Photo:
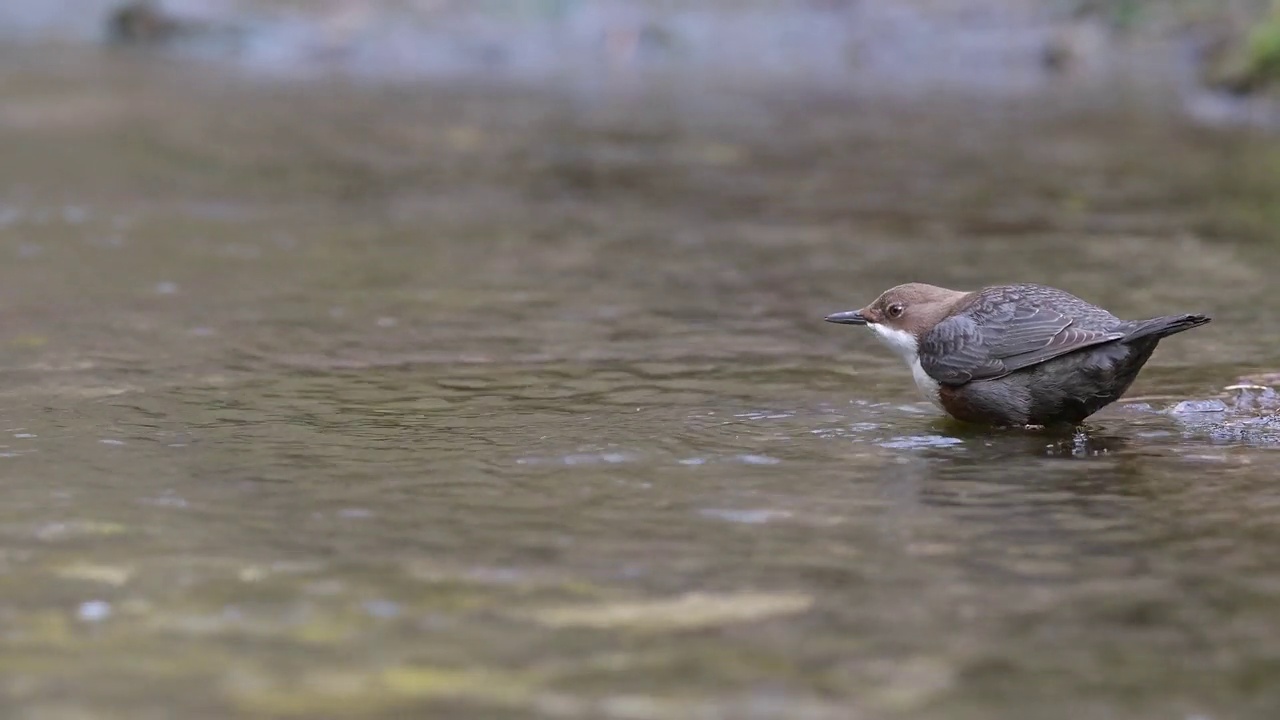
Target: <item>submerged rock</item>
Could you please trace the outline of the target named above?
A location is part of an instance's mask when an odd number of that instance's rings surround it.
[[[211,15],[207,17],[179,12],[154,0],[135,0],[122,4],[108,15],[105,25],[106,40],[110,45],[163,46],[172,42],[199,39],[234,40],[240,36],[241,30],[238,26],[217,19]]]
[[[1213,439],[1234,442],[1243,442],[1253,444],[1280,445],[1280,414],[1273,414],[1262,417],[1248,418],[1236,418],[1213,424],[1209,429],[1209,434]]]
[[[1232,405],[1237,412],[1263,412],[1280,410],[1280,393],[1274,388],[1266,385],[1248,384],[1240,384],[1227,387],[1225,390],[1234,394]]]
[[[1180,401],[1167,411],[1189,431],[1206,434],[1214,440],[1257,444],[1280,445],[1280,393],[1273,385],[1256,382],[1257,378],[1241,378],[1239,383],[1225,387],[1219,397]],[[1280,380],[1280,376],[1273,374],[1262,377],[1273,381]]]
[[[1280,381],[1280,375],[1268,374],[1257,378],[1247,377],[1241,378],[1234,384],[1225,386],[1219,394],[1214,397],[1182,400],[1167,411],[1171,415],[1182,415],[1210,413],[1255,417],[1280,411],[1280,392],[1269,382],[1261,382],[1260,380]]]
[[[810,609],[814,600],[807,594],[788,592],[744,592],[720,594],[693,593],[671,598],[606,602],[597,604],[540,608],[526,614],[540,624],[558,628],[573,627],[659,631],[699,630],[723,625],[758,622],[776,617],[802,613]]]
[[[1216,399],[1208,399],[1206,400],[1188,400],[1182,401],[1172,408],[1170,412],[1176,415],[1190,414],[1195,413],[1218,413],[1227,411],[1227,406],[1223,401]]]
[[[1107,29],[1101,21],[1089,15],[1084,15],[1053,29],[1046,40],[1041,55],[1041,62],[1047,71],[1062,74],[1099,69],[1110,50],[1111,39]]]
[[[124,44],[155,44],[164,42],[182,33],[185,24],[170,15],[154,3],[147,0],[139,0],[123,5],[110,14],[107,23],[107,37],[110,42]]]

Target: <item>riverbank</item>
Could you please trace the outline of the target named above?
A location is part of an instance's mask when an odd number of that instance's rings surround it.
[[[183,58],[266,79],[339,79],[372,83],[420,82],[495,83],[564,88],[590,93],[673,86],[697,93],[723,89],[820,94],[854,92],[870,97],[937,95],[1024,97],[1040,94],[1137,92],[1165,98],[1152,105],[1206,126],[1280,128],[1280,115],[1263,82],[1248,74],[1250,31],[1265,19],[1265,2],[1229,2],[1207,9],[1191,3],[1129,3],[1112,6],[1083,2],[1034,3],[1023,0],[971,0],[963,3],[812,0],[801,2],[707,2],[677,6],[643,0],[595,2],[584,0],[435,0],[284,2],[277,0],[210,0],[42,2],[19,0],[0,7],[0,37],[27,44],[103,45],[167,62]]]

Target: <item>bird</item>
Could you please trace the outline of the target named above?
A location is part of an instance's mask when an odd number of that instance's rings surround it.
[[[1142,320],[1125,320],[1066,291],[1033,283],[994,285],[967,292],[916,282],[891,287],[864,308],[827,315],[824,319],[831,323],[865,326],[907,363],[917,387],[932,404],[954,419],[971,424],[1002,427],[1080,426],[1086,418],[1119,399],[1128,389],[1163,338],[1209,323],[1212,318],[1203,314],[1168,315]]]

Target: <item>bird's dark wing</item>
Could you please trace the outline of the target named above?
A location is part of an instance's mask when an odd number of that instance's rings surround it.
[[[1124,332],[1079,327],[1073,318],[1050,307],[1020,304],[1001,304],[955,315],[943,321],[923,337],[920,348],[921,364],[926,373],[943,384],[958,385],[971,381],[997,378],[1026,367],[1087,347],[1123,338]]]

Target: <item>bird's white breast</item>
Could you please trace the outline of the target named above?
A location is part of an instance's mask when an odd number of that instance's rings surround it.
[[[873,331],[879,340],[892,349],[906,362],[911,371],[914,382],[923,395],[933,404],[940,409],[944,409],[941,404],[939,394],[940,384],[925,372],[919,359],[917,339],[910,333],[877,323],[871,323],[867,326]]]

